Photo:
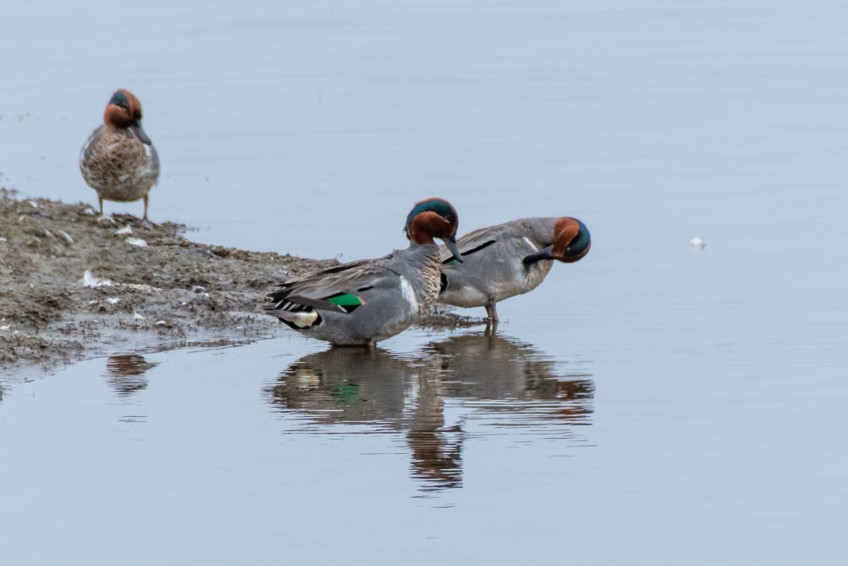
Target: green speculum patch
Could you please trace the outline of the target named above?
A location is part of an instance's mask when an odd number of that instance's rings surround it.
[[[341,306],[359,306],[363,304],[360,298],[354,295],[346,293],[339,293],[334,295],[327,298],[327,300],[336,305]]]
[[[347,293],[339,293],[328,297],[324,299],[337,306],[346,313],[350,313],[363,304],[363,301],[357,296]]]

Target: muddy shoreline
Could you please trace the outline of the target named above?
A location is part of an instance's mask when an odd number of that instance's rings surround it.
[[[144,224],[136,217],[122,213],[101,218],[89,203],[66,204],[51,200],[17,198],[17,194],[0,188],[0,372],[35,374],[84,358],[122,353],[146,352],[190,346],[240,344],[291,332],[274,318],[260,312],[262,296],[278,281],[337,263],[336,259],[318,260],[267,252],[256,252],[192,242],[185,237],[186,226],[174,223]],[[428,329],[476,325],[482,321],[439,310],[420,323]]]

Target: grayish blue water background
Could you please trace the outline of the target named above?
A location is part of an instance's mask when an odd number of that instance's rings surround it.
[[[160,151],[163,176],[151,195],[150,218],[182,221],[197,229],[189,237],[211,243],[347,260],[376,256],[405,245],[400,226],[413,201],[434,195],[448,198],[460,212],[460,232],[522,216],[573,215],[592,229],[593,251],[577,265],[557,265],[537,292],[500,304],[501,337],[415,330],[390,339],[373,358],[340,361],[321,344],[294,336],[240,348],[149,353],[139,358],[93,359],[32,382],[0,378],[0,563],[844,563],[848,560],[848,412],[845,217],[848,206],[848,4],[840,2],[291,2],[65,3],[4,1],[0,21],[0,181],[26,194],[97,203],[77,170],[78,153],[115,87],[130,88],[144,103],[144,127]],[[141,204],[110,204],[106,210],[141,213]],[[687,245],[696,234],[707,243],[702,253]]]

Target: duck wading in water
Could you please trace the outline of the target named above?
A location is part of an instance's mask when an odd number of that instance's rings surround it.
[[[266,297],[265,312],[275,316],[291,328],[305,335],[341,346],[358,345],[374,345],[376,341],[396,335],[410,326],[436,301],[440,290],[441,256],[433,238],[441,238],[459,262],[463,259],[455,244],[458,216],[453,206],[443,199],[431,198],[417,203],[407,216],[404,231],[409,241],[409,248],[394,251],[385,257],[347,263],[284,282]]]
[[[569,217],[545,217],[541,218],[525,218],[476,230],[460,238],[457,244],[464,261],[459,264],[453,251],[446,247],[441,248],[442,270],[442,291],[437,302],[460,307],[485,307],[490,324],[496,325],[498,321],[496,302],[531,291],[543,281],[553,265],[553,260],[569,263],[578,261],[588,253],[591,244],[589,231],[580,220]]]

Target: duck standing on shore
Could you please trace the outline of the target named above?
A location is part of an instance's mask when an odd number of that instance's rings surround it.
[[[414,323],[438,297],[440,286],[440,251],[433,238],[442,239],[457,261],[462,262],[462,256],[455,243],[458,216],[453,206],[443,199],[432,198],[417,203],[407,216],[404,230],[409,242],[409,248],[394,251],[385,257],[347,263],[284,282],[266,297],[265,312],[276,317],[293,329],[305,335],[341,346],[356,345],[374,345],[376,341],[396,335]]]
[[[497,325],[496,302],[534,290],[545,279],[553,264],[553,260],[569,263],[578,261],[588,253],[591,244],[589,231],[580,220],[569,217],[545,217],[541,218],[526,218],[476,230],[459,239],[457,245],[465,261],[459,265],[452,250],[443,247],[441,251],[442,265],[442,291],[437,302],[460,307],[485,307],[490,324]]]
[[[86,183],[98,193],[100,215],[103,215],[103,200],[129,202],[144,198],[144,213],[143,220],[147,221],[149,191],[157,182],[159,174],[159,158],[152,142],[141,127],[142,111],[140,102],[132,93],[124,89],[118,89],[112,96],[104,112],[104,123],[91,134],[81,151],[80,168]]]

